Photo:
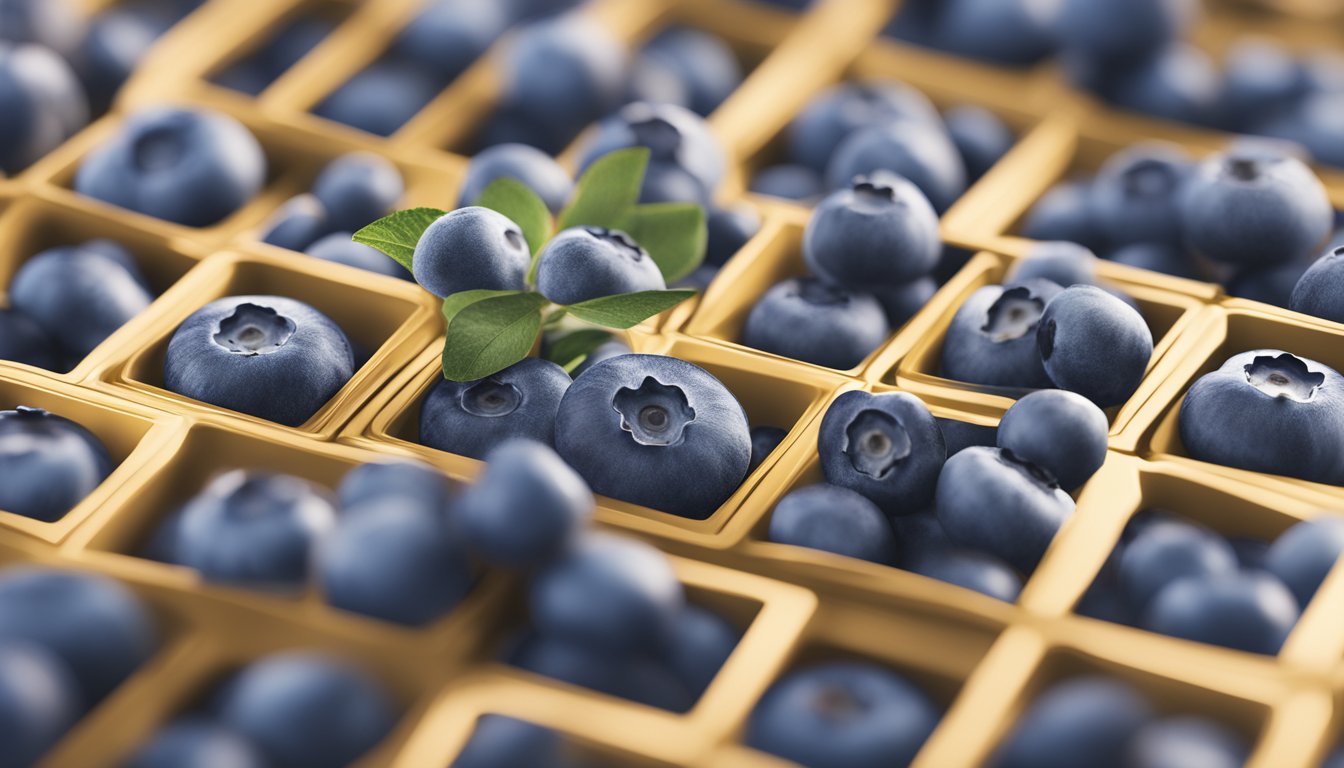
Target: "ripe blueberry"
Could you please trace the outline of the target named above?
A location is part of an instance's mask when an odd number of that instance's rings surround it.
[[[815,274],[830,282],[857,290],[894,289],[926,275],[934,268],[941,252],[937,215],[925,196],[910,182],[892,173],[878,171],[867,177],[858,177],[848,188],[832,193],[817,206],[806,227],[803,243],[804,259]]]
[[[66,665],[57,657],[40,647],[25,642],[0,642],[0,736],[5,746],[0,765],[6,768],[21,768],[37,764],[40,758],[76,720],[84,706],[79,689]]]
[[[1246,571],[1187,577],[1173,582],[1161,590],[1152,600],[1143,616],[1143,627],[1152,631],[1185,639],[1214,644],[1248,652],[1273,655],[1277,653],[1297,620],[1300,609],[1293,594],[1276,578],[1266,573]]]
[[[1102,465],[1106,456],[1109,425],[1105,413],[1085,398],[1074,393],[1061,390],[1043,390],[1026,395],[1009,408],[1000,422],[997,433],[997,446],[1050,472],[1064,489],[1073,490],[1083,485]]]
[[[466,207],[449,212],[428,227],[417,244],[413,258],[413,272],[417,282],[438,297],[445,298],[457,292],[471,290],[522,290],[531,261],[529,246],[520,228],[505,216],[489,209],[478,207]]]
[[[958,381],[983,385],[1022,388],[1045,388],[1051,385],[1037,347],[1037,332],[1040,321],[1048,305],[1062,290],[1056,283],[1043,280],[1033,280],[1024,284],[992,285],[978,289],[959,307],[950,324],[943,343],[941,367],[945,375]]]
[[[875,504],[855,491],[834,485],[820,484],[793,490],[778,502],[771,516],[768,533],[769,540],[777,543],[810,548],[886,565],[894,565],[898,551],[898,544],[889,522]]]
[[[905,393],[872,394],[851,390],[841,395],[829,406],[821,424],[818,445],[823,471],[828,482],[859,492],[875,503],[888,515],[902,515],[919,511],[933,499],[940,471],[946,458],[946,446],[942,431],[924,403],[918,397]]]
[[[1300,607],[1304,610],[1344,550],[1344,522],[1337,518],[1321,517],[1295,524],[1276,539],[1265,554],[1264,568],[1284,582],[1294,594]]]
[[[210,768],[217,765],[223,768],[265,768],[263,758],[252,744],[231,730],[205,717],[196,716],[179,719],[162,728],[151,740],[135,752],[125,768]]]
[[[999,768],[1075,768],[1082,765],[1120,768],[1126,747],[1140,730],[1154,718],[1148,703],[1127,685],[1102,677],[1079,677],[1056,684],[1039,695],[1022,716],[999,751],[994,764]]]
[[[571,385],[571,377],[558,364],[536,358],[527,358],[487,378],[469,382],[439,381],[429,393],[422,404],[420,423],[420,442],[430,447],[480,460],[495,446],[512,437],[526,437],[548,445],[556,441],[556,416],[562,398]]]
[[[598,227],[583,226],[567,229],[557,234],[542,248],[537,258],[536,284],[539,292],[555,304],[568,305],[613,295],[665,289],[666,285],[659,267],[645,250],[624,232]]]
[[[843,370],[855,367],[885,342],[891,331],[883,307],[873,295],[837,287],[811,277],[788,279],[770,288],[753,306],[742,328],[741,343],[749,347],[814,364]]]
[[[393,163],[383,157],[367,152],[354,152],[338,157],[327,165],[313,182],[312,193],[326,210],[331,230],[354,232],[389,213],[404,193],[405,187],[400,171]]]
[[[1036,340],[1046,373],[1056,386],[1082,395],[1102,407],[1121,404],[1132,395],[1142,379],[1152,355],[1153,341],[1151,332],[1140,314],[1123,301],[1102,289],[1091,286],[1074,286],[1066,289],[1049,302],[1040,319],[1036,334]]]
[[[47,522],[57,521],[102,483],[115,467],[113,461],[98,437],[74,422],[39,409],[19,406],[15,411],[0,411],[0,510]]]
[[[551,156],[527,144],[505,143],[492,146],[475,155],[471,160],[459,199],[459,206],[469,206],[475,204],[491,183],[501,178],[510,178],[521,182],[538,195],[552,212],[558,212],[564,207],[573,191],[573,179]]]

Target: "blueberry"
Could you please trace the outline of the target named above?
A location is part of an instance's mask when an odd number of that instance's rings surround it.
[[[568,172],[546,153],[525,144],[506,143],[494,145],[475,155],[471,160],[459,199],[459,206],[469,206],[476,203],[491,183],[501,178],[510,178],[521,182],[538,195],[552,212],[559,212],[566,204],[573,191],[573,181]]]
[[[1314,361],[1276,350],[1254,350],[1231,357],[1217,370],[1201,377],[1191,386],[1180,406],[1179,425],[1183,445],[1192,458],[1247,470],[1282,475],[1337,485],[1344,484],[1344,381],[1337,372]]]
[[[38,760],[66,731],[74,722],[82,709],[79,690],[68,669],[60,659],[40,647],[21,642],[2,642],[0,646],[0,737],[5,745],[4,754],[0,758],[0,768],[21,768],[37,764]]]
[[[1179,246],[1160,243],[1135,243],[1120,248],[1107,254],[1106,258],[1111,261],[1140,269],[1144,269],[1177,277],[1194,280],[1205,279],[1198,266],[1188,252]]]
[[[524,721],[499,715],[485,715],[478,719],[470,739],[451,764],[452,768],[522,768],[529,766],[536,768],[562,768],[562,743],[559,735],[553,730]]]
[[[340,156],[326,166],[313,182],[312,193],[328,211],[331,228],[339,230],[356,231],[391,212],[406,190],[404,182],[397,166],[381,156],[367,152],[354,152]]]
[[[320,201],[310,193],[293,197],[284,203],[272,216],[264,226],[262,242],[282,248],[298,251],[303,251],[324,234],[330,231],[327,211]]]
[[[752,208],[744,203],[727,207],[711,207],[707,212],[708,238],[704,264],[722,266],[751,240],[761,228],[761,216]]]
[[[1344,92],[1322,92],[1305,96],[1283,115],[1257,126],[1257,131],[1295,142],[1304,146],[1317,161],[1332,166],[1344,166],[1344,142],[1331,127],[1335,118],[1344,106]]]
[[[953,455],[971,446],[997,447],[997,428],[965,422],[950,418],[935,418],[944,437],[948,456]]]
[[[548,445],[521,438],[501,442],[486,455],[486,466],[474,484],[463,493],[454,511],[457,523],[474,554],[491,564],[512,567],[538,565],[563,550],[592,517],[594,500],[583,479],[561,460]]]
[[[313,114],[377,136],[391,136],[433,100],[440,90],[440,84],[433,75],[411,63],[392,58],[385,58],[375,62],[359,72],[331,93],[313,109]]]
[[[967,550],[947,549],[928,556],[914,559],[907,567],[915,573],[978,592],[1005,602],[1015,602],[1022,588],[1022,579],[1013,569],[1000,559],[983,553]]]
[[[1301,278],[1313,263],[1309,261],[1297,261],[1288,263],[1261,267],[1248,267],[1237,269],[1225,284],[1225,290],[1230,296],[1261,302],[1286,309],[1290,307],[1292,294]]]
[[[40,44],[68,58],[73,53],[86,32],[86,24],[72,3],[62,0],[0,0],[0,40]]]
[[[397,459],[361,465],[351,470],[345,475],[337,489],[338,500],[343,512],[348,512],[368,502],[378,502],[388,499],[403,499],[407,502],[441,511],[446,510],[451,501],[452,489],[448,478],[440,471],[419,461]]]
[[[155,108],[131,114],[111,141],[93,150],[81,163],[75,179],[75,190],[83,195],[147,215],[188,226],[201,227],[213,225],[230,216],[257,195],[266,179],[267,161],[255,137],[234,118],[214,111],[167,108]]]
[[[1289,303],[1291,309],[1335,322],[1344,322],[1344,293],[1338,285],[1344,272],[1344,246],[1331,250],[1310,266],[1302,275],[1292,292]]]
[[[1220,117],[1229,128],[1244,130],[1271,116],[1283,113],[1304,95],[1309,86],[1305,69],[1290,52],[1268,37],[1248,36],[1234,42],[1225,54],[1224,69],[1224,81],[1220,103]]]
[[[740,341],[744,345],[770,353],[842,370],[855,367],[885,342],[891,331],[882,306],[873,295],[840,288],[810,277],[787,279],[770,288],[753,306],[743,326]]]
[[[1153,51],[1166,43],[1183,37],[1199,15],[1199,3],[1195,0],[1065,0],[1056,14],[1056,35],[1061,45],[1101,58],[1126,58]]]
[[[0,105],[5,115],[0,124],[0,172],[17,173],[54,149],[86,125],[89,119],[87,101],[79,82],[67,63],[52,51],[37,45],[13,44],[0,41]],[[4,18],[1,8],[0,19]]]
[[[579,537],[558,560],[539,572],[530,588],[530,610],[533,624],[544,637],[580,645],[586,648],[621,654],[660,647],[684,606],[683,589],[665,556],[646,543],[605,533],[588,532]]]
[[[1026,283],[984,286],[971,294],[953,316],[943,342],[941,368],[946,377],[973,384],[1021,388],[1043,388],[1051,386],[1036,341],[1038,326],[1047,307],[1062,290],[1056,283],[1043,280],[1033,280]]]
[[[259,94],[312,50],[334,29],[335,23],[327,18],[311,14],[298,17],[284,26],[269,40],[265,42],[250,56],[236,62],[213,77],[216,84],[255,96]]]
[[[502,105],[522,118],[555,134],[565,136],[562,143],[588,123],[605,115],[617,107],[624,89],[627,52],[609,31],[582,16],[557,17],[526,26],[515,35],[506,53],[503,65],[504,91]]]
[[[1211,122],[1216,115],[1221,84],[1219,76],[1208,54],[1196,47],[1183,43],[1174,43],[1159,50],[1130,61],[1116,64],[1107,70],[1108,80],[1099,88],[1101,97],[1123,108],[1174,121],[1204,124]]]
[[[1211,158],[1199,166],[1186,188],[1181,211],[1186,241],[1193,250],[1215,261],[1244,266],[1265,266],[1305,259],[1331,233],[1334,215],[1322,184],[1305,164],[1292,156],[1245,148]]]
[[[981,178],[1011,150],[1015,141],[1014,133],[997,115],[981,107],[962,105],[949,110],[945,113],[944,118],[949,135],[961,156],[969,181]]]
[[[468,592],[472,578],[466,553],[452,531],[442,509],[418,503],[407,497],[387,497],[363,503],[356,514],[344,515],[322,540],[315,554],[315,568],[326,602],[337,608],[409,626],[422,626],[443,616],[453,609]]]
[[[1236,555],[1240,568],[1250,570],[1266,570],[1266,560],[1269,549],[1270,543],[1262,539],[1251,537],[1240,537],[1234,536],[1226,538]]]
[[[562,682],[591,689],[612,696],[621,697],[644,705],[684,713],[695,703],[695,698],[669,666],[659,658],[641,653],[613,655],[610,651],[549,637],[535,635],[527,638],[513,655],[510,662],[519,668]]]
[[[1047,280],[1063,287],[1079,284],[1096,284],[1096,256],[1090,249],[1077,243],[1061,241],[1048,241],[1033,244],[1020,260],[1014,263],[1007,273],[1006,283],[1020,283],[1035,279]]]
[[[481,460],[495,446],[510,438],[525,437],[550,445],[555,441],[557,410],[571,382],[570,376],[558,364],[535,358],[527,358],[487,378],[469,382],[439,381],[423,401],[420,420],[420,442],[432,448]]]
[[[40,409],[19,406],[15,411],[0,411],[0,510],[46,522],[57,521],[100,485],[115,467],[114,462],[98,437],[74,422]]]
[[[701,115],[709,115],[736,89],[743,79],[742,68],[731,49],[719,38],[692,28],[674,27],[665,30],[647,44],[641,53],[642,58],[653,61],[675,74],[684,85],[687,92],[689,109]]]
[[[512,21],[507,3],[481,3],[470,0],[433,0],[402,30],[393,45],[393,51],[443,83],[449,83],[465,71],[505,32]]]
[[[953,543],[1000,557],[1022,573],[1032,573],[1057,532],[1074,511],[1074,502],[1048,475],[1033,465],[1019,461],[1009,454],[993,448],[970,447],[948,459],[938,480],[936,496],[937,519]]]
[[[1064,489],[1080,488],[1102,465],[1106,457],[1109,424],[1105,413],[1085,398],[1074,393],[1061,390],[1044,390],[1028,394],[1010,407],[1001,420],[997,433],[997,446],[1024,460],[1030,462],[1050,472]]]
[[[1030,0],[948,0],[939,4],[937,22],[932,31],[931,43],[938,48],[960,55],[1009,66],[1025,66],[1038,62],[1053,52],[1055,45],[1049,24],[1054,12],[1044,12]]]
[[[931,277],[923,277],[896,288],[878,290],[874,294],[883,308],[891,328],[896,329],[901,327],[923,308],[937,291],[938,283]]]
[[[380,742],[392,730],[397,718],[396,706],[382,686],[359,669],[344,662],[317,653],[297,651],[274,654],[248,665],[226,686],[218,703],[219,721],[253,742],[269,762],[299,768],[338,768],[354,762]]]
[[[1102,289],[1090,286],[1073,286],[1063,291],[1049,303],[1041,317],[1036,336],[1040,353],[1047,374],[1056,386],[1078,393],[1103,407],[1121,404],[1132,394],[1142,379],[1153,352],[1152,334],[1140,314],[1126,303]]]
[[[57,370],[61,365],[60,356],[55,343],[31,318],[16,310],[0,308],[0,360],[7,360],[50,370]]]
[[[0,640],[22,642],[41,646],[62,660],[72,674],[79,690],[77,705],[83,709],[91,708],[151,657],[157,644],[152,617],[140,600],[120,583],[104,577],[70,571],[31,566],[13,567],[0,574]]]
[[[791,164],[779,164],[766,167],[755,174],[751,180],[750,191],[756,194],[774,197],[809,204],[823,195],[826,190],[821,174],[807,166]]]
[[[564,395],[556,420],[556,445],[558,453],[585,478],[594,492],[695,520],[709,517],[738,487],[747,474],[752,448],[745,412],[729,390],[708,372],[690,363],[670,357],[632,354],[604,360],[581,375]]]
[[[332,320],[313,307],[292,299],[275,296],[232,296],[212,302],[191,315],[177,328],[168,345],[164,366],[164,383],[167,389],[196,400],[289,426],[298,426],[312,417],[354,374],[354,360],[350,340]]]
[[[741,639],[741,633],[727,621],[712,611],[693,605],[686,605],[673,625],[665,654],[668,665],[695,698],[699,697],[710,685]]]
[[[672,104],[686,108],[690,107],[689,83],[682,79],[669,62],[657,60],[649,57],[639,56],[631,64],[624,102],[644,102],[658,104]]]
[[[1030,209],[1021,227],[1022,235],[1031,239],[1045,241],[1055,240],[1076,242],[1094,248],[1105,241],[1098,223],[1093,220],[1091,203],[1090,182],[1068,181],[1056,185],[1046,192]]]
[[[869,175],[878,170],[886,170],[904,177],[915,184],[929,199],[936,211],[945,212],[965,190],[967,182],[965,168],[955,146],[942,126],[909,120],[902,120],[865,128],[851,135],[837,148],[826,169],[826,180],[829,187],[835,189],[845,187],[856,176]]]
[[[1148,630],[1189,640],[1214,644],[1248,652],[1276,655],[1299,617],[1298,605],[1292,593],[1276,578],[1266,573],[1234,572],[1181,578],[1163,588],[1151,601],[1143,617],[1143,626]]]
[[[1130,607],[1139,615],[1164,588],[1182,578],[1229,574],[1239,569],[1236,554],[1229,543],[1221,536],[1202,527],[1176,520],[1167,520],[1144,526],[1122,550],[1117,573],[1119,585]]]
[[[898,551],[897,540],[888,521],[874,503],[853,490],[835,485],[820,484],[801,488],[790,492],[777,503],[770,519],[768,537],[771,542],[814,549],[881,564],[894,565]]]
[[[107,110],[120,87],[125,83],[158,37],[168,28],[169,20],[142,8],[131,6],[124,9],[114,9],[102,12],[92,19],[85,37],[75,58],[75,65],[84,84],[92,106],[99,112]]]
[[[1090,187],[1089,202],[1091,219],[1111,245],[1120,246],[1141,242],[1179,245],[1182,239],[1180,200],[1186,183],[1191,174],[1191,161],[1181,148],[1163,143],[1149,142],[1134,145],[1113,155],[1104,163]]]
[[[666,180],[659,180],[660,168],[664,174],[684,177],[687,194],[681,197],[684,201],[707,203],[717,188],[725,173],[727,162],[723,148],[704,120],[686,109],[667,104],[655,105],[639,102],[624,107],[616,114],[603,120],[599,125],[595,138],[585,146],[580,166],[585,169],[599,157],[619,149],[642,146],[650,150],[650,165],[644,183],[641,201],[650,202],[648,195],[651,189],[668,184]]]
[[[413,256],[413,272],[417,282],[438,297],[445,298],[455,293],[470,290],[520,290],[524,288],[531,259],[531,252],[521,229],[512,220],[490,209],[479,207],[467,207],[452,211],[433,222],[420,237]]]
[[[936,705],[925,693],[901,675],[867,662],[831,662],[793,671],[774,683],[762,698],[749,718],[744,739],[750,747],[805,765],[826,768],[881,766],[893,768],[910,764],[936,726],[940,716]]]
[[[164,727],[147,743],[135,752],[124,768],[265,768],[264,760],[253,745],[231,730],[204,717],[194,716],[177,720]]]
[[[342,231],[330,234],[315,241],[304,250],[307,255],[330,262],[350,266],[371,272],[410,281],[414,278],[401,264],[384,253],[370,246],[353,241],[351,232]]]
[[[832,283],[858,290],[898,287],[928,274],[935,266],[941,251],[937,216],[927,199],[914,184],[894,174],[879,171],[870,176],[856,178],[851,186],[833,193],[821,202],[812,215],[805,230],[802,248],[805,261],[815,274]]]
[[[767,457],[775,451],[787,436],[787,430],[771,426],[759,426],[751,428],[750,433],[752,449],[750,466],[749,471],[753,471],[760,466]]]
[[[1104,677],[1090,676],[1071,679],[1054,685],[1039,695],[1022,716],[1001,748],[994,763],[997,768],[1074,768],[1085,765],[1094,768],[1122,768],[1125,764],[1125,751],[1137,733],[1154,718],[1148,703],[1127,685]]]
[[[825,171],[835,152],[845,139],[859,130],[902,120],[910,120],[941,128],[942,120],[936,109],[924,94],[902,82],[842,83],[830,88],[811,100],[794,119],[788,130],[789,153],[795,161],[818,172]]]
[[[927,509],[912,514],[892,517],[890,520],[900,546],[900,563],[904,566],[908,566],[928,557],[935,557],[944,551],[954,547],[951,543],[932,509]]]
[[[1302,609],[1306,607],[1344,550],[1344,520],[1327,517],[1298,522],[1278,537],[1266,552],[1264,564],[1265,570],[1281,579],[1293,593]]]
[[[659,267],[642,247],[622,231],[590,226],[582,226],[564,230],[553,237],[541,250],[537,257],[536,284],[539,292],[555,304],[568,305],[613,295],[666,289],[666,285]]]
[[[946,453],[942,431],[924,403],[918,397],[905,393],[870,394],[860,390],[842,393],[829,407],[821,423],[818,446],[823,472],[828,482],[857,491],[873,501],[889,516],[916,512],[932,500]]]
[[[1181,768],[1185,766],[1200,766],[1204,768],[1239,768],[1244,765],[1249,755],[1249,747],[1240,735],[1219,723],[1201,717],[1183,716],[1165,718],[1148,723],[1135,734],[1127,748],[1127,765],[1136,768]]]
[[[175,547],[178,563],[198,570],[207,581],[248,586],[279,587],[300,587],[307,579],[313,545],[336,525],[336,512],[326,492],[301,479],[287,475],[233,470],[217,477],[183,507]]]

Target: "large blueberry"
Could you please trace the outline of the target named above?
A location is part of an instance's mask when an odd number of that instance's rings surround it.
[[[1182,235],[1179,201],[1191,169],[1189,157],[1178,147],[1157,143],[1140,143],[1109,157],[1090,186],[1090,203],[1091,217],[1111,244],[1117,246],[1138,242],[1180,243]]]
[[[869,175],[878,170],[887,170],[910,180],[924,193],[937,211],[946,211],[965,190],[967,182],[965,168],[956,147],[942,126],[909,120],[900,120],[863,129],[849,136],[836,150],[827,167],[826,174],[827,185],[834,189],[845,187],[856,176]]]
[[[562,550],[593,515],[594,499],[583,479],[561,460],[549,446],[532,440],[518,438],[502,442],[486,455],[486,466],[474,483],[461,496],[453,513],[466,541],[475,555],[492,564],[515,567],[538,565]]]
[[[911,763],[941,718],[936,704],[922,690],[897,673],[867,662],[832,662],[790,672],[770,687],[750,716],[744,739],[749,746],[800,764],[822,768],[897,768]]]
[[[1306,607],[1337,561],[1344,550],[1344,520],[1331,517],[1321,517],[1297,523],[1278,537],[1269,548],[1264,559],[1264,568],[1283,581],[1293,593],[1302,609]]]
[[[741,639],[741,633],[726,620],[711,610],[688,604],[681,611],[671,630],[664,655],[666,663],[685,685],[688,691],[697,698],[708,688]]]
[[[999,751],[994,762],[995,768],[1123,768],[1127,746],[1142,727],[1152,720],[1153,714],[1148,703],[1127,685],[1102,677],[1080,677],[1056,684],[1039,695],[1022,716]]]
[[[405,191],[404,181],[397,166],[381,156],[366,152],[353,152],[337,158],[327,165],[313,182],[312,193],[325,207],[331,229],[353,232],[390,213]]]
[[[1007,602],[1015,602],[1022,588],[1022,578],[1013,568],[999,558],[980,552],[953,548],[940,551],[931,555],[917,558],[906,564],[907,568],[916,573],[977,592]]]
[[[1033,465],[1019,461],[997,449],[972,446],[949,458],[938,480],[936,496],[937,518],[951,541],[961,546],[990,553],[1006,561],[1019,571],[1030,575],[1043,556],[1058,531],[1074,512],[1074,502],[1048,475]]]
[[[98,437],[74,422],[39,409],[20,406],[13,411],[0,411],[0,510],[47,522],[57,521],[102,483],[115,467],[113,461]]]
[[[504,58],[502,75],[504,80],[503,105],[525,120],[564,137],[562,143],[591,121],[601,118],[617,107],[624,90],[627,55],[625,48],[608,30],[583,16],[570,14],[528,25],[515,35]]]
[[[1248,652],[1273,655],[1277,653],[1298,619],[1299,609],[1293,594],[1275,577],[1267,573],[1250,571],[1235,572],[1186,577],[1170,583],[1153,598],[1143,616],[1143,627],[1152,631],[1194,641],[1214,644]]]
[[[56,370],[62,366],[61,356],[55,342],[47,336],[40,326],[25,314],[16,310],[0,308],[0,360],[16,362],[50,370]]]
[[[1052,8],[1025,0],[943,0],[929,5],[937,10],[927,43],[943,50],[993,63],[1021,67],[1040,61],[1054,50],[1055,44],[1049,25],[1054,13]]]
[[[126,764],[124,768],[264,768],[265,764],[263,758],[253,745],[232,730],[204,717],[194,716],[180,719],[170,723],[153,736],[151,740],[138,749]]]
[[[914,184],[892,173],[879,171],[870,176],[856,178],[848,188],[832,193],[817,206],[806,227],[803,242],[804,259],[815,274],[833,283],[870,292],[876,288],[895,288],[928,274],[935,266],[941,252],[938,218],[928,200]]]
[[[76,5],[66,0],[0,0],[0,39],[23,43],[34,43],[47,47],[64,56],[71,56],[86,33],[86,24]]]
[[[339,768],[353,763],[385,738],[397,720],[397,707],[383,687],[360,670],[343,661],[312,652],[295,651],[271,655],[249,665],[225,686],[217,706],[220,721],[254,743],[270,763],[301,768]]]
[[[289,426],[298,426],[309,419],[354,376],[354,359],[351,345],[343,330],[319,310],[296,300],[275,296],[234,296],[214,301],[189,316],[177,329],[168,344],[164,365],[164,383],[167,389],[190,398]]]
[[[672,357],[633,354],[616,357],[597,364],[580,376],[564,395],[556,420],[556,446],[560,455],[584,477],[595,492],[684,517],[703,519],[709,517],[738,487],[748,472],[752,444],[745,412],[734,396],[720,381],[698,366]]]
[[[1271,38],[1248,35],[1233,42],[1224,57],[1224,82],[1221,95],[1219,117],[1225,126],[1237,130],[1253,129],[1258,124],[1288,110],[1305,95],[1310,85],[1306,68],[1293,53]]]
[[[120,87],[125,83],[156,40],[172,23],[171,19],[147,7],[132,5],[105,10],[92,19],[85,37],[73,62],[86,89],[91,107],[98,113],[107,111]]]
[[[872,294],[845,290],[811,277],[790,278],[773,286],[752,307],[744,324],[740,340],[744,345],[770,353],[841,370],[855,367],[885,342],[891,331],[883,307]]]
[[[821,424],[818,446],[823,471],[829,483],[857,491],[873,501],[889,516],[916,512],[926,506],[933,498],[940,471],[946,458],[945,440],[937,422],[920,399],[907,393],[870,394],[862,391],[850,391],[841,395],[829,406]]]
[[[731,48],[721,39],[710,34],[688,27],[674,27],[664,31],[647,44],[640,55],[645,60],[651,62],[675,75],[682,83],[687,94],[689,108],[700,115],[707,115],[714,111],[742,81],[743,71]]]
[[[1311,360],[1277,350],[1255,350],[1232,356],[1218,369],[1201,377],[1190,388],[1180,406],[1179,427],[1185,450],[1195,459],[1257,472],[1265,472],[1338,485],[1344,484],[1344,379],[1335,370]]]
[[[1091,250],[1081,244],[1065,241],[1047,241],[1033,244],[1020,260],[1014,263],[1007,274],[1006,281],[1010,283],[1019,283],[1034,279],[1047,280],[1063,287],[1079,284],[1096,284],[1096,256]]]
[[[873,502],[853,490],[835,485],[819,484],[793,490],[777,503],[770,518],[768,537],[772,542],[814,549],[886,565],[894,565],[898,551],[897,540],[887,519]]]
[[[555,731],[529,722],[499,715],[485,715],[478,719],[470,738],[451,764],[451,768],[562,768],[562,741]]]
[[[1082,486],[1102,465],[1106,457],[1109,424],[1105,413],[1085,398],[1074,393],[1061,390],[1043,390],[1026,395],[1007,410],[998,427],[997,446],[1050,472],[1063,488],[1072,490]]]
[[[1011,129],[994,113],[981,107],[964,105],[948,110],[944,117],[949,135],[961,155],[967,174],[968,182],[979,179],[1001,160],[1013,146],[1015,137]]]
[[[429,447],[482,460],[493,447],[510,438],[525,437],[550,445],[556,439],[556,417],[562,398],[571,385],[570,376],[558,364],[535,358],[527,358],[487,378],[468,382],[438,381],[422,403],[420,422],[420,442]]]
[[[1344,322],[1344,247],[1338,247],[1325,254],[1304,272],[1291,293],[1289,308],[1335,322]]]
[[[482,3],[471,0],[433,0],[402,30],[394,44],[393,50],[400,56],[414,63],[443,83],[448,83],[462,73],[476,60],[505,32],[512,21],[510,3]]]
[[[1042,314],[1036,335],[1040,355],[1049,378],[1057,386],[1080,394],[1102,407],[1122,404],[1137,389],[1151,359],[1153,350],[1152,334],[1141,315],[1126,303],[1103,289],[1091,286],[1072,286],[1053,298]]]
[[[475,155],[470,162],[459,198],[459,206],[474,205],[490,184],[501,178],[509,178],[521,182],[538,195],[552,212],[558,212],[564,207],[573,191],[573,181],[568,172],[548,154],[529,145],[516,143],[505,143],[492,146]]]
[[[1166,717],[1149,723],[1136,733],[1127,746],[1127,768],[1238,768],[1245,764],[1250,752],[1249,746],[1241,735],[1220,723],[1198,716]]]
[[[330,94],[312,110],[315,115],[379,136],[391,136],[428,104],[440,91],[440,84],[432,75],[409,62],[394,58],[385,58],[375,62],[359,72]]]
[[[87,102],[81,86],[67,63],[52,51],[37,45],[13,44],[0,41],[0,110],[5,115],[0,120],[0,172],[17,173],[55,148],[87,124],[89,118]],[[0,11],[0,29],[4,26],[2,9]]]
[[[688,110],[674,105],[637,102],[624,107],[616,114],[603,120],[594,139],[585,148],[580,165],[585,169],[598,158],[613,151],[629,147],[647,147],[650,151],[650,168],[662,167],[684,175],[692,182],[686,187],[691,196],[680,198],[692,202],[707,202],[713,195],[726,171],[726,160],[724,150],[703,119]],[[652,182],[657,180],[656,173],[645,176],[644,189],[646,201]]]
[[[1028,283],[986,286],[974,291],[958,309],[952,319],[943,342],[941,366],[943,374],[955,380],[974,384],[1020,388],[1045,388],[1051,385],[1038,350],[1036,337],[1039,323],[1048,305],[1062,290],[1057,284],[1044,280],[1033,280]]]
[[[5,745],[0,757],[0,768],[25,768],[36,764],[40,758],[74,722],[83,707],[80,692],[67,667],[59,658],[38,646],[22,642],[0,641],[0,739]]]
[[[457,292],[471,290],[521,290],[524,286],[531,261],[531,252],[522,230],[512,220],[490,209],[479,207],[466,207],[449,212],[429,226],[419,239],[413,257],[413,272],[417,282],[438,297],[445,298]]]
[[[154,108],[132,114],[109,142],[93,150],[81,163],[74,182],[78,193],[127,209],[187,226],[202,227],[216,224],[242,207],[261,190],[267,171],[267,161],[256,138],[236,119],[214,111],[168,108]]]
[[[343,512],[348,512],[368,502],[375,502],[390,498],[407,500],[407,502],[441,511],[446,510],[450,503],[452,492],[450,481],[440,470],[418,461],[398,459],[360,465],[346,473],[337,489],[338,499]]]
[[[642,247],[625,233],[600,227],[582,226],[568,229],[557,234],[542,248],[537,258],[536,283],[539,292],[555,304],[568,305],[613,295],[666,289],[666,285],[659,267]]]
[[[832,87],[811,100],[792,122],[788,133],[789,149],[794,160],[818,172],[824,172],[834,152],[847,137],[864,128],[905,119],[941,127],[942,121],[936,109],[924,94],[902,82],[879,82],[843,83]]]
[[[1180,520],[1163,520],[1142,526],[1122,550],[1117,571],[1118,585],[1131,608],[1139,615],[1165,587],[1184,577],[1234,573],[1239,568],[1236,554],[1227,540],[1213,531]]]
[[[400,263],[375,248],[353,241],[351,232],[336,232],[316,240],[304,250],[307,255],[330,262],[354,267],[375,273],[411,281],[414,277]]]

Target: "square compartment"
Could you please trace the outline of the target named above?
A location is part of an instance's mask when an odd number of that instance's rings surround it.
[[[235,77],[239,84],[247,81],[246,67],[261,66],[263,57],[275,43],[291,36],[310,41],[319,29],[326,28],[326,32],[315,40],[291,67],[318,47],[347,20],[354,10],[349,4],[327,0],[297,3],[282,10],[280,15],[269,18],[263,17],[267,26],[241,38],[221,57],[209,66],[203,78],[214,88],[226,89],[243,97],[257,98],[288,72],[288,68],[271,77],[255,81],[255,85],[261,85],[260,90],[246,90],[232,85]]]

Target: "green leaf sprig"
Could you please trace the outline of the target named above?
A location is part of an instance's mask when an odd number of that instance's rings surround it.
[[[447,296],[442,305],[447,327],[442,363],[444,377],[454,381],[469,381],[488,377],[526,358],[537,345],[539,334],[569,317],[608,329],[628,329],[692,297],[694,290],[669,289],[608,296],[566,306],[555,306],[533,289],[538,254],[556,231],[578,226],[597,226],[624,231],[647,251],[669,285],[691,274],[703,262],[707,241],[706,215],[700,205],[679,203],[637,204],[649,160],[649,149],[640,147],[616,151],[595,161],[580,178],[571,201],[554,222],[545,204],[530,188],[513,179],[501,178],[489,185],[476,204],[500,212],[519,226],[533,256],[526,291],[470,290]],[[353,239],[381,251],[412,271],[415,248],[426,229],[448,212],[432,208],[418,208],[394,213],[354,233]],[[571,371],[612,335],[597,328],[581,328],[548,344],[547,357]]]

